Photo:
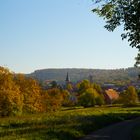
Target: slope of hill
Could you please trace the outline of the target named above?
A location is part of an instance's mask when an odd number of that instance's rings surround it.
[[[138,80],[138,76],[140,72],[140,70],[136,68],[118,69],[107,70],[103,69],[79,69],[74,68],[70,69],[69,68],[67,69],[47,69],[37,70],[32,73],[27,75],[27,76],[32,77],[42,82],[46,80],[54,80],[58,82],[58,83],[62,83],[66,81],[65,80],[67,72],[69,73],[70,78],[72,82],[76,82],[85,79],[89,79],[89,77],[91,74],[93,78],[93,82],[99,83],[100,84],[107,83],[124,84],[131,82],[129,81],[134,81]]]

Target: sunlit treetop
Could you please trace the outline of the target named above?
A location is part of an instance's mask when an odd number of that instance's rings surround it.
[[[0,66],[0,74],[9,74],[10,72],[8,68],[5,68]]]

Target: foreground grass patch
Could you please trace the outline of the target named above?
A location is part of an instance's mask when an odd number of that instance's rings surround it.
[[[74,140],[84,136],[89,133],[93,131],[103,127],[107,125],[127,119],[136,117],[140,115],[140,107],[125,108],[117,107],[95,107],[93,108],[83,108],[63,109],[64,110],[58,112],[45,114],[27,115],[19,117],[5,118],[1,118],[0,121],[0,139],[3,140],[17,140],[15,139],[22,140],[70,140]]]

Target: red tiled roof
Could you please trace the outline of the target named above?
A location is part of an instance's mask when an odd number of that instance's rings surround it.
[[[105,90],[105,92],[108,96],[110,99],[111,100],[115,100],[119,98],[119,94],[113,89],[107,89],[109,90]]]

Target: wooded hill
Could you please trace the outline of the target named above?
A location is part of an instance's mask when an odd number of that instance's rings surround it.
[[[37,70],[30,74],[27,74],[27,76],[32,77],[40,81],[41,82],[48,80],[54,80],[58,82],[59,83],[64,83],[66,78],[67,73],[68,71],[71,82],[76,82],[85,79],[89,79],[89,76],[92,75],[93,77],[93,82],[100,83],[98,84],[109,83],[114,83],[120,85],[122,85],[130,82],[131,81],[137,81],[138,79],[138,75],[140,74],[140,70],[137,68],[118,69],[107,70],[105,69],[83,69],[75,68],[69,69],[70,68],[66,69],[47,69]]]

